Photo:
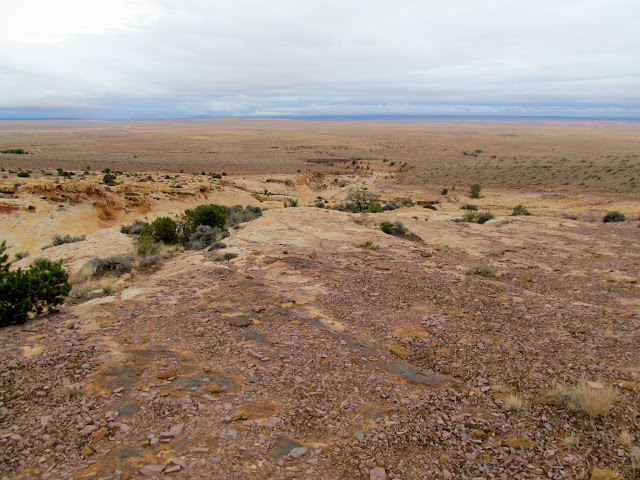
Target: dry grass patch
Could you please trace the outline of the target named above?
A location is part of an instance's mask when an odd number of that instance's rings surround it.
[[[553,395],[559,398],[564,406],[572,411],[584,413],[593,418],[607,415],[615,403],[619,401],[620,395],[616,389],[610,385],[603,385],[596,382],[590,382],[585,379],[582,379],[575,384],[571,385],[564,383],[557,383],[553,390]]]
[[[491,266],[487,264],[482,263],[478,263],[478,264],[471,266],[466,272],[467,275],[478,275],[488,277],[496,277],[497,273],[496,269]]]
[[[618,435],[617,440],[617,442],[621,445],[625,447],[629,448],[633,446],[634,437],[632,436],[628,430],[624,430]]]
[[[527,398],[522,395],[517,393],[507,395],[502,406],[502,410],[509,411],[515,411],[517,412],[526,410],[528,406],[528,402]]]
[[[376,244],[371,240],[366,240],[368,241],[364,242],[358,246],[361,248],[372,250],[376,250],[380,249],[380,245]]]

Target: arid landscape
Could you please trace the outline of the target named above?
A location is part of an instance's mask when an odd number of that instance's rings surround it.
[[[37,259],[61,260],[74,288],[60,309],[0,329],[0,479],[123,480],[134,478],[221,479],[640,479],[640,122],[516,120],[309,121],[253,119],[212,119],[158,122],[0,121],[0,160],[0,227],[13,268],[27,268]],[[228,207],[228,234],[203,245],[192,239],[144,246],[143,234],[133,228],[166,216],[179,224],[187,211],[211,203]]]

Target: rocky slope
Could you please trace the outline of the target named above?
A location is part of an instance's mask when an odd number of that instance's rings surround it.
[[[217,262],[214,252],[179,252],[145,280],[111,296],[103,297],[0,331],[0,477],[28,479],[225,478],[397,478],[638,478],[640,393],[639,323],[640,230],[633,222],[617,225],[567,220],[545,214],[517,218],[500,216],[484,225],[451,223],[460,210],[436,211],[416,207],[370,216],[377,219],[402,220],[424,243],[386,235],[358,215],[313,208],[275,209],[234,231],[227,242],[236,259]],[[583,379],[595,393],[613,386],[619,394],[606,415],[592,417],[570,405],[554,386],[565,381],[569,386]],[[467,269],[480,261],[493,266],[497,276],[467,275]]]

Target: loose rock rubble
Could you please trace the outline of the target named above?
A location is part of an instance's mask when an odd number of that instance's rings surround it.
[[[633,447],[617,440],[623,429],[638,439],[640,365],[638,315],[629,307],[639,294],[637,283],[611,281],[614,271],[638,278],[637,229],[618,229],[604,237],[602,224],[551,228],[556,243],[571,242],[571,253],[553,251],[548,230],[535,227],[512,234],[520,244],[492,262],[502,273],[496,279],[467,275],[461,270],[478,259],[461,248],[433,248],[428,229],[420,232],[426,243],[420,245],[354,224],[348,214],[300,208],[273,211],[233,234],[228,243],[240,256],[231,262],[216,262],[214,252],[179,254],[134,291],[87,303],[1,331],[0,472],[1,478],[42,479],[124,480],[133,478],[392,479],[633,478]],[[593,418],[568,409],[551,392],[557,381],[575,382],[582,377],[596,390],[615,383],[623,394],[607,416]],[[481,232],[499,249],[504,239],[504,228],[486,225]],[[508,393],[522,396],[523,407],[511,410],[504,408]],[[382,247],[372,252],[357,246],[371,237]],[[469,225],[451,224],[452,235],[465,236]]]

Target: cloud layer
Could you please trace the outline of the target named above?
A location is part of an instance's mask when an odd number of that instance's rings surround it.
[[[307,116],[312,115],[493,114],[640,117],[640,4],[635,0],[540,0],[528,3],[509,0],[336,1],[182,0],[83,0],[25,0],[4,8],[0,23],[0,118],[165,118],[231,115]]]

